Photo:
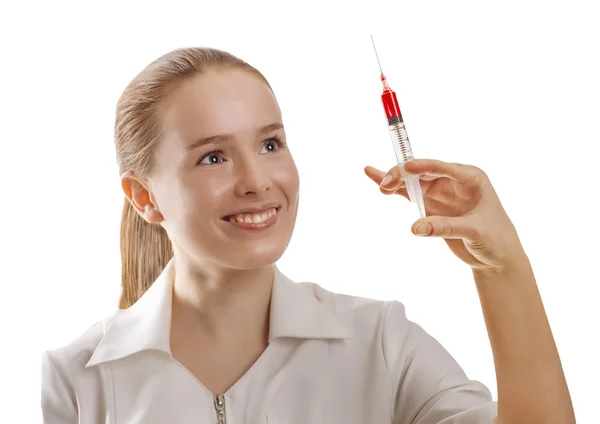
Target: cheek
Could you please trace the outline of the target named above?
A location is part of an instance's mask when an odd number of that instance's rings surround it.
[[[203,205],[205,210],[207,205],[210,205],[210,201],[202,201],[202,199],[207,197],[207,188],[202,184],[200,184],[192,178],[186,178],[176,175],[162,182],[160,186],[156,188],[156,192],[157,202],[164,219],[169,223],[178,226],[183,224],[195,215],[197,217],[204,214]]]
[[[199,218],[217,216],[225,201],[231,191],[231,188],[227,178],[223,178],[223,176],[207,172],[200,175],[194,175],[187,179],[180,187],[178,194],[178,199],[174,199],[174,202],[178,202],[179,206],[183,212],[185,219],[191,219],[197,222]]]
[[[289,202],[295,202],[298,197],[299,191],[299,176],[297,168],[291,156],[288,161],[284,161],[275,176],[275,177],[283,191]]]

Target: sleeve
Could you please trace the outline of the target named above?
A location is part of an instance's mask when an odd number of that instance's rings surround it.
[[[43,419],[43,424],[76,424],[78,421],[78,417],[75,396],[73,391],[64,372],[57,365],[49,352],[44,352],[42,360],[41,399],[41,403]]]
[[[400,302],[389,302],[383,329],[383,351],[392,386],[393,396],[393,424],[491,424],[497,416],[497,403],[493,401],[489,389],[479,381],[469,380],[462,369],[445,348],[418,325],[407,319],[404,307]]]

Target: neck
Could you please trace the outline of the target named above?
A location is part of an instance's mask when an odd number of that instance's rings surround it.
[[[182,261],[175,261],[175,279],[173,295],[173,324],[182,331],[192,333],[201,332],[211,337],[219,338],[226,337],[236,337],[240,334],[255,338],[267,339],[268,335],[270,298],[274,275],[274,266],[269,266],[252,270],[242,270],[220,269],[205,267],[201,270]]]

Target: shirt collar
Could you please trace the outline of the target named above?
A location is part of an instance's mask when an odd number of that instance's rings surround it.
[[[174,279],[174,260],[171,260],[156,280],[137,302],[129,308],[119,311],[107,328],[86,366],[90,367],[100,363],[114,360],[128,356],[144,350],[159,350],[171,355],[170,344],[170,333],[173,283]],[[298,284],[289,279],[275,266],[275,277],[272,290],[270,318],[269,341],[280,338],[329,339],[351,339],[350,333],[332,309],[320,301],[315,290],[316,286],[311,284]]]

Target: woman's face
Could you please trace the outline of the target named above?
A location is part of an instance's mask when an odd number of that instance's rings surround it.
[[[163,118],[165,136],[157,149],[154,170],[150,179],[151,196],[163,220],[162,224],[169,234],[176,254],[184,254],[194,261],[208,261],[219,267],[234,269],[255,269],[275,262],[280,258],[289,243],[296,220],[299,192],[299,179],[297,169],[285,142],[286,138],[279,106],[268,85],[255,75],[243,70],[220,70],[208,72],[185,82],[174,91],[164,103]]]

